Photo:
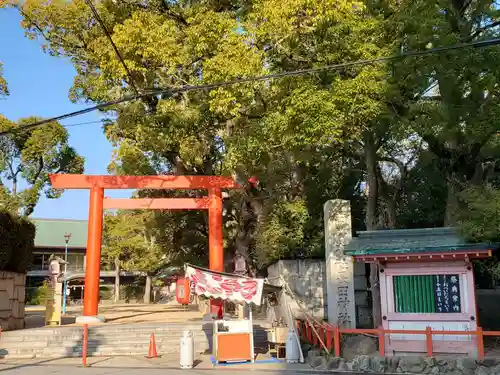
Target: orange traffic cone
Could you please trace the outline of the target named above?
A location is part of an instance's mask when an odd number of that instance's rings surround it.
[[[155,337],[154,333],[152,333],[150,338],[150,342],[149,347],[148,356],[145,357],[149,359],[157,358],[159,357],[157,351],[156,346]]]

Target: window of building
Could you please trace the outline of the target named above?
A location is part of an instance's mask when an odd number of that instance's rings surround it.
[[[430,275],[406,276],[393,276],[395,312],[400,313],[461,313],[461,307],[460,278],[458,274]]]
[[[31,270],[43,270],[44,259],[44,255],[42,254],[34,254],[32,263],[30,267]]]
[[[68,270],[73,271],[82,271],[84,268],[84,255],[82,254],[68,254],[68,260],[69,264],[68,266]]]

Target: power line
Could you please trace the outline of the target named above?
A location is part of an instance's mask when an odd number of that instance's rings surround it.
[[[369,65],[382,62],[388,62],[413,57],[417,57],[467,48],[483,48],[500,44],[500,37],[494,39],[486,40],[429,49],[422,51],[409,52],[391,56],[372,59],[367,59],[319,67],[272,74],[260,76],[256,76],[202,85],[185,85],[177,88],[163,89],[153,89],[137,95],[128,95],[116,100],[103,103],[81,110],[65,114],[26,125],[21,129],[26,130],[41,126],[54,121],[58,121],[92,112],[126,102],[162,94],[167,95],[198,90],[210,90],[222,87],[243,83],[256,82],[287,77],[311,74],[331,70],[336,70],[354,66]],[[0,136],[11,133],[13,131],[2,131]]]
[[[91,0],[84,0],[90,8],[96,19],[100,25],[104,32],[106,36],[109,40],[114,50],[115,54],[116,54],[128,77],[130,82],[129,82],[132,87],[137,95],[139,95],[139,91],[136,86],[135,82],[129,69],[120,53],[109,32],[98,12]]]
[[[80,126],[94,124],[103,124],[104,122],[104,120],[97,120],[95,121],[91,121],[78,123],[66,124],[62,124],[62,125],[64,128]]]

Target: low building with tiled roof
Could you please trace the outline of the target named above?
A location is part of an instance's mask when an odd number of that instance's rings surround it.
[[[33,261],[29,271],[28,270],[26,285],[28,290],[37,288],[49,275],[49,258],[53,255],[65,259],[66,240],[68,239],[67,245],[68,255],[67,275],[70,282],[70,289],[73,299],[79,299],[83,294],[83,280],[85,273],[85,266],[88,220],[58,219],[34,218],[30,220],[36,225],[35,247]],[[106,269],[105,265],[101,263],[102,264],[101,278],[104,284],[113,285],[117,273],[113,270]],[[138,272],[126,272],[122,271],[119,276],[129,281],[142,274]]]

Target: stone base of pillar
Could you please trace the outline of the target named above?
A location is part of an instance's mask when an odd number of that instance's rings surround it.
[[[77,324],[100,324],[105,323],[105,318],[101,316],[77,316],[75,322]]]

